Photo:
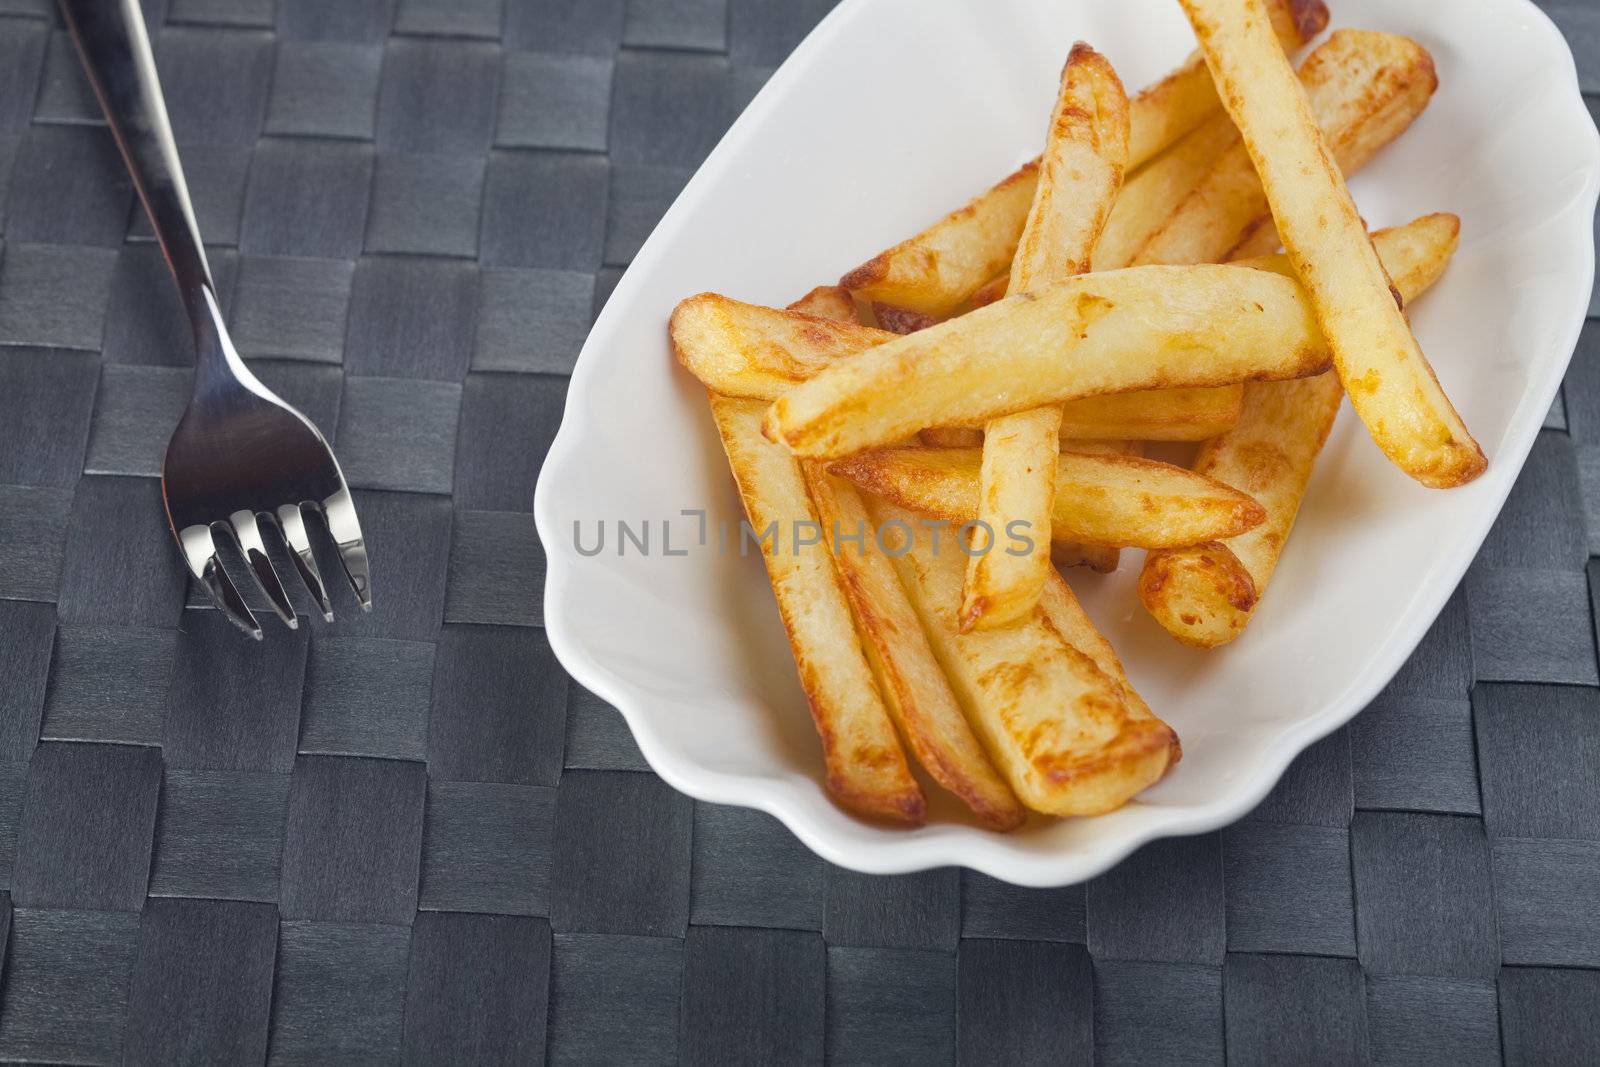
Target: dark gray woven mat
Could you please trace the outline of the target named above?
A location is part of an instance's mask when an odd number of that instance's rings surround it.
[[[80,1062],[649,1062],[1295,1062],[1597,1062],[1600,1048],[1599,709],[1592,597],[1600,548],[1600,325],[1593,324],[1521,481],[1481,558],[1416,657],[1372,709],[1303,757],[1261,810],[1223,833],[1154,845],[1086,888],[1029,892],[955,870],[873,879],[826,866],[765,815],[690,802],[649,774],[616,714],[567,681],[540,630],[541,553],[529,514],[536,463],[555,431],[574,354],[621,270],[724,126],[829,4],[824,0],[175,0],[147,5],[172,113],[239,347],[260,373],[336,440],[371,536],[379,612],[301,631],[246,644],[184,586],[153,477],[190,378],[178,307],[65,38],[46,0],[0,0],[0,699],[1,1059]],[[1600,7],[1550,3],[1579,50],[1586,90],[1600,92]]]

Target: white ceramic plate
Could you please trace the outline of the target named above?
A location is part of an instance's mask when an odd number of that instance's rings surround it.
[[[577,680],[622,710],[648,762],[673,786],[698,798],[768,810],[830,862],[885,874],[956,864],[1024,885],[1063,885],[1096,875],[1151,838],[1209,831],[1246,814],[1268,791],[1297,753],[1362,710],[1403,663],[1456,586],[1507,495],[1559,385],[1585,315],[1595,266],[1591,236],[1600,152],[1564,39],[1528,0],[1330,0],[1334,24],[1409,34],[1433,51],[1442,87],[1421,119],[1352,183],[1363,214],[1376,227],[1447,209],[1464,218],[1462,245],[1445,279],[1415,307],[1413,323],[1444,384],[1492,460],[1487,474],[1463,490],[1426,491],[1388,465],[1347,409],[1326,446],[1293,538],[1250,629],[1237,643],[1208,655],[1178,647],[1137,608],[1133,587],[1141,554],[1125,552],[1121,572],[1104,579],[1071,576],[1089,611],[1119,650],[1135,685],[1184,740],[1185,760],[1166,780],[1120,811],[1101,818],[1036,822],[1009,836],[977,830],[930,788],[931,824],[915,831],[882,828],[846,815],[823,794],[819,751],[759,556],[718,555],[714,524],[743,517],[699,386],[670,359],[665,322],[678,299],[706,289],[782,306],[958,205],[1038,151],[1062,58],[1079,37],[1107,53],[1131,89],[1160,77],[1195,47],[1176,0],[845,0],[779,70],[689,184],[628,270],[592,332],[573,375],[564,421],[539,481],[535,514],[548,556],[544,619],[556,654]],[[617,554],[616,521],[651,522],[651,555]],[[604,519],[606,550],[588,557],[575,550],[574,522],[591,549]],[[711,545],[697,546],[693,508],[708,512]],[[661,522],[671,519],[674,552],[663,555]]]

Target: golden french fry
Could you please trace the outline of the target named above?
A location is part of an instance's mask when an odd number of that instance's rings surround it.
[[[1297,381],[1246,385],[1244,410],[1236,427],[1203,446],[1195,464],[1196,471],[1250,492],[1266,510],[1267,522],[1244,534],[1202,545],[1149,553],[1139,582],[1140,600],[1161,625],[1186,644],[1209,648],[1231,641],[1243,631],[1271,576],[1290,533],[1317,456],[1336,417],[1343,395],[1335,373]],[[1438,280],[1459,242],[1459,218],[1439,213],[1373,235],[1373,242],[1407,304]],[[1274,257],[1278,270],[1292,270],[1285,257]]]
[[[1432,58],[1419,43],[1397,35],[1355,30],[1339,30],[1308,56],[1297,77],[1337,165],[1347,174],[1354,174],[1379,150],[1405,130],[1426,107],[1438,83]],[[1270,205],[1246,144],[1236,136],[1233,145],[1221,153],[1210,170],[1130,262],[1179,264],[1219,261],[1244,242],[1270,214]]]
[[[907,594],[977,736],[1024,805],[1052,815],[1091,815],[1112,811],[1162,776],[1171,759],[1173,733],[1163,722],[1131,712],[1121,683],[1104,672],[1090,655],[1068,643],[1040,608],[1012,627],[961,634],[958,623],[964,555],[949,535],[935,548],[932,530],[915,515],[880,501],[867,500],[870,513],[884,536]]]
[[[1238,143],[1238,133],[1226,115],[1219,112],[1125,181],[1093,252],[1093,268],[1098,271],[1117,269],[1133,264],[1134,258],[1230,147]]]
[[[836,321],[852,323],[858,321],[856,305],[848,289],[837,285],[823,285],[814,288],[800,299],[788,305],[790,311]]]
[[[1294,282],[1268,272],[1228,266],[1141,267],[1083,276],[1017,296],[839,362],[780,397],[768,414],[765,430],[797,455],[828,459],[895,442],[929,426],[970,424],[1004,414],[1098,394],[1158,388],[1220,385],[1244,380],[1304,377],[1327,368],[1328,352],[1303,294]]]
[[[677,360],[712,390],[725,395],[774,400],[828,366],[898,338],[895,334],[847,322],[841,322],[743,303],[709,292],[685,299],[672,314],[670,332]],[[1237,414],[1237,396],[1222,395],[1226,390],[1173,389],[1092,397],[1064,405],[1063,436],[1083,439],[1201,441],[1230,427]],[[981,444],[981,440],[963,435],[962,446]]]
[[[962,207],[911,238],[883,252],[841,277],[840,284],[865,301],[893,306],[940,318],[964,302],[979,286],[1009,266],[1032,202],[1036,183],[1037,164],[1031,161]]]
[[[1130,170],[1141,166],[1214,115],[1221,105],[1203,55],[1197,52],[1175,71],[1134,98],[1131,107],[1132,130],[1128,165]],[[1272,26],[1285,52],[1293,52],[1321,32],[1328,22],[1329,12],[1322,0],[1269,0],[1267,7]]]
[[[1087,272],[1098,236],[1119,190],[1128,152],[1128,100],[1119,79],[1105,58],[1081,42],[1073,46],[1061,77],[1061,86],[1040,163],[1035,198],[1011,267],[1010,290],[1020,292]],[[979,516],[994,543],[1000,531],[1019,526],[1042,541],[1047,537],[1062,414],[1058,405],[1000,417],[985,425]],[[969,559],[960,616],[962,629],[1003,627],[1033,610],[1052,562],[1043,549],[1031,552],[989,551]]]
[[[1027,812],[993,767],[967,723],[946,678],[930,650],[892,564],[869,532],[868,515],[854,486],[827,473],[817,461],[801,464],[811,499],[821,523],[864,650],[890,714],[913,755],[933,779],[964,801],[982,825],[1002,832],[1016,828],[1026,820]],[[821,318],[854,323],[858,313],[853,300],[841,287],[819,287],[790,306],[790,310],[807,310]]]
[[[1183,546],[1238,535],[1260,524],[1267,517],[1261,506],[1247,495],[1219,481],[1176,466],[1134,455],[1061,453],[1049,509],[1052,540],[1115,547],[1159,548]],[[897,448],[863,452],[830,462],[828,470],[898,506],[959,527],[974,522],[980,512],[979,453],[973,449]],[[1038,536],[1036,532],[995,530],[996,552],[1012,542]]]
[[[980,528],[987,530],[990,550],[969,558],[959,619],[963,630],[1005,626],[1032,611],[1051,565],[1050,556],[1038,542],[1048,543],[1059,445],[1060,407],[1046,407],[993,420],[985,426],[981,456],[977,515]],[[1029,549],[1017,552],[1001,547],[1001,533],[1009,535],[1018,530],[1029,536]]]
[[[707,292],[681,301],[670,318],[669,333],[677,360],[713,391],[723,395],[772,400],[841,360],[898,338],[895,334],[856,324],[743,303]]]
[[[1051,560],[1059,570],[1077,567],[1085,567],[1097,573],[1106,574],[1114,572],[1120,564],[1120,548],[1052,539],[1050,547]],[[1103,440],[1062,438],[1061,451],[1091,455],[1127,455],[1143,457],[1143,442],[1134,440]]]
[[[1436,489],[1461,485],[1478,477],[1488,464],[1483,452],[1446,396],[1396,301],[1391,280],[1373,247],[1348,190],[1321,137],[1306,98],[1263,19],[1262,0],[1182,0],[1235,123],[1240,130],[1265,189],[1281,239],[1306,288],[1323,334],[1327,337],[1339,377],[1358,415],[1389,459],[1420,483]]]
[[[817,461],[805,461],[803,469],[842,584],[889,711],[913,755],[934,780],[961,799],[985,827],[1012,830],[1024,823],[1027,813],[992,764],[969,726],[901,585],[893,563],[876,543],[871,520],[854,486],[827,473]]]
[[[1120,188],[1128,154],[1128,101],[1121,83],[1107,59],[1081,41],[1073,47],[1062,72],[1060,91],[1051,119],[1044,152],[1040,159],[1035,194],[1011,267],[1009,287],[1016,292],[1088,271],[1098,237]]]
[[[761,542],[767,570],[822,744],[829,792],[844,806],[863,815],[917,826],[925,819],[925,799],[909,767],[854,628],[848,603],[826,545],[819,542],[801,546],[797,524],[818,523],[800,467],[791,457],[762,437],[760,426],[765,406],[761,402],[711,395],[711,409],[751,524],[758,535],[776,523],[777,536]]]
[[[1040,609],[1053,628],[1072,646],[1087,654],[1104,673],[1119,684],[1130,718],[1136,721],[1149,720],[1166,725],[1155,715],[1132,685],[1113,647],[1091,622],[1065,580],[1058,574],[1052,573],[1040,598]],[[1169,729],[1170,737],[1169,759],[1166,770],[1177,764],[1182,756],[1181,743],[1176,733]]]
[[[1034,198],[1036,164],[1030,162],[951,214],[845,275],[839,283],[867,302],[889,305],[938,319],[953,313],[987,282],[1008,269]],[[1198,56],[1131,101],[1129,171],[1157,155],[1216,111],[1220,105],[1202,59]],[[1272,0],[1272,23],[1286,49],[1292,51],[1318,33],[1328,20],[1322,0]]]

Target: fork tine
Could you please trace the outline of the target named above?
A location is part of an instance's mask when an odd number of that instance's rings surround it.
[[[223,568],[217,555],[211,530],[204,525],[193,525],[185,528],[178,536],[186,563],[191,573],[205,588],[217,607],[233,623],[256,640],[263,639],[263,633],[249,608],[242,599],[230,577]]]
[[[324,517],[331,535],[336,543],[347,577],[364,611],[370,611],[372,606],[368,557],[353,500],[348,488],[342,487],[323,501]]]
[[[278,507],[276,514],[278,530],[283,537],[301,577],[321,611],[326,622],[335,621],[331,605],[311,547],[301,508],[295,504],[286,504]]]
[[[233,513],[229,518],[232,536],[236,539],[249,569],[278,616],[291,630],[299,628],[293,607],[269,557],[254,512],[242,510]]]

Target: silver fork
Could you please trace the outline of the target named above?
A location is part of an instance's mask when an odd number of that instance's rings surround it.
[[[371,608],[368,559],[351,492],[327,442],[311,422],[261,384],[240,359],[228,335],[196,223],[137,0],[59,0],[66,21],[180,292],[195,340],[196,362],[193,396],[167,447],[161,481],[168,520],[188,568],[229,618],[257,640],[263,633],[218,556],[215,535],[219,533],[238,550],[276,614],[293,630],[298,624],[292,603],[268,555],[264,529],[283,540],[300,575],[326,620],[334,618],[308,535],[304,508],[320,512],[339,552],[343,569],[364,611]]]

